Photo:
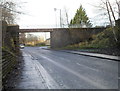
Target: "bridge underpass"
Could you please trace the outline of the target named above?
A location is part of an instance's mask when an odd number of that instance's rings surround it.
[[[97,34],[103,31],[105,28],[43,28],[41,29],[37,28],[35,29],[19,29],[19,33],[29,33],[33,32],[31,33],[36,32],[50,32],[50,42],[51,48],[58,48],[68,46],[66,45],[74,44],[88,40],[89,40],[91,39],[93,35]]]
[[[20,70],[22,70],[21,75],[20,73],[18,74],[17,72],[17,78],[16,78],[14,73],[14,77],[12,77],[12,78],[15,82],[15,86],[13,81],[9,78],[11,83],[13,84],[8,85],[8,87],[12,87],[14,85],[18,90],[19,89],[116,89],[118,83],[117,79],[118,73],[117,67],[118,69],[117,62],[106,59],[103,59],[85,56],[68,53],[59,51],[45,50],[41,49],[38,47],[27,47],[23,49],[25,50],[21,50],[23,54],[24,59],[24,64],[21,68]],[[96,28],[92,29],[70,29],[64,28],[66,29],[61,28],[63,29],[51,29],[50,34],[51,32],[51,39],[52,43],[51,43],[53,48],[60,47],[70,44],[79,42],[88,39],[94,34],[96,34],[104,30]],[[5,64],[3,64],[3,66],[5,65],[7,69],[13,68],[13,66],[17,63],[12,63],[15,62],[19,63],[18,62],[17,58],[12,54],[11,55],[12,50],[13,52],[17,57],[19,57],[18,52],[16,53],[15,54],[13,50],[15,49],[15,50],[19,48],[18,46],[12,46],[13,45],[18,45],[18,36],[19,38],[18,32],[21,33],[35,32],[30,29],[29,32],[23,29],[19,29],[19,27],[17,26],[9,26],[5,29],[7,30],[7,35],[5,35],[5,39],[3,43],[3,44],[8,45],[8,47],[11,48],[11,52],[7,51],[3,52],[10,54],[8,55],[3,55],[5,59],[4,60]],[[12,39],[11,44],[10,42],[6,44],[5,41],[10,41],[10,39]],[[10,67],[9,64],[14,64]],[[5,68],[4,72],[8,71]],[[38,30],[36,31],[40,32],[42,31]],[[7,66],[6,65],[7,62],[9,62]],[[13,58],[15,60],[12,62]],[[20,60],[20,62],[23,61],[23,60]],[[9,44],[11,45],[10,47]]]

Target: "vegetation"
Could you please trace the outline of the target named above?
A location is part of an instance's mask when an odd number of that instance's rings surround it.
[[[118,50],[120,45],[120,29],[119,24],[120,26],[120,18],[118,21],[119,23],[117,23],[116,20],[117,19],[115,15],[117,13],[113,11],[113,7],[116,6],[114,7],[119,6],[115,9],[119,9],[117,10],[116,10],[119,16],[117,17],[120,17],[120,1],[115,0],[115,5],[112,5],[109,0],[101,0],[101,1],[100,5],[95,8],[100,8],[98,9],[102,11],[99,13],[104,13],[104,17],[102,17],[102,19],[106,17],[109,21],[109,23],[107,29],[100,33],[96,35],[93,35],[92,38],[94,40],[92,40],[81,42],[77,44],[69,45],[63,48],[66,49],[91,49],[89,50],[94,49],[104,49],[104,50],[108,49],[110,51],[114,50],[114,49],[118,51],[119,52],[120,50]],[[71,21],[70,23],[70,27],[82,27],[86,26],[87,27],[91,27],[92,25],[89,20],[89,19],[86,14],[85,10],[84,10],[81,5],[80,7],[77,11],[74,17]],[[117,24],[118,25],[114,26],[116,21]],[[95,26],[98,27],[100,26]],[[119,54],[120,56],[120,53]]]
[[[71,21],[69,27],[78,27],[76,28],[80,27],[78,28],[87,27],[92,27],[92,24],[91,24],[89,19],[86,13],[85,9],[83,9],[82,4],[79,9],[78,8],[74,17]]]
[[[41,43],[39,43],[34,46],[45,46],[47,45],[43,42]]]
[[[80,43],[72,45],[69,45],[61,49],[70,49],[74,50],[77,49],[84,50],[89,49],[91,51],[92,49],[92,52],[96,50],[97,50],[98,52],[99,48],[101,53],[101,50],[106,50],[110,52],[112,51],[113,53],[114,50],[118,50],[119,53],[118,47],[119,49],[120,43],[120,39],[119,41],[120,37],[120,32],[119,28],[115,27],[115,31],[117,35],[118,33],[117,40],[118,38],[118,42],[115,41],[114,36],[112,29],[113,28],[108,28],[106,29],[102,32],[96,35],[93,35],[92,38],[94,40],[90,41],[80,42]],[[120,55],[120,54],[116,53],[119,55]]]

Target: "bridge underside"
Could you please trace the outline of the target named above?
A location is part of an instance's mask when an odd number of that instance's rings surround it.
[[[19,32],[22,33],[35,32],[52,32],[53,31],[52,27],[51,29],[19,29]]]

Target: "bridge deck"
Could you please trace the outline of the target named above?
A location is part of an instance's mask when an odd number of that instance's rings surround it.
[[[52,27],[51,29],[21,29],[18,31],[22,33],[27,32],[52,32],[53,31]]]
[[[23,33],[28,32],[51,32],[55,30],[93,30],[102,29],[106,29],[104,28],[45,28],[41,29],[43,28],[39,29],[40,28],[36,29],[38,28],[34,29],[19,29],[19,32]]]

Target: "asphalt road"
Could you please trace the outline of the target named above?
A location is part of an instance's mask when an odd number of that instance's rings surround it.
[[[110,60],[97,58],[86,56],[79,55],[75,54],[67,53],[59,51],[50,50],[46,50],[39,47],[26,47],[21,51],[31,56],[33,61],[36,66],[36,71],[37,69],[39,74],[40,72],[40,74],[45,81],[48,88],[53,89],[117,89],[118,87],[118,62]],[[37,79],[39,79],[38,77]]]

